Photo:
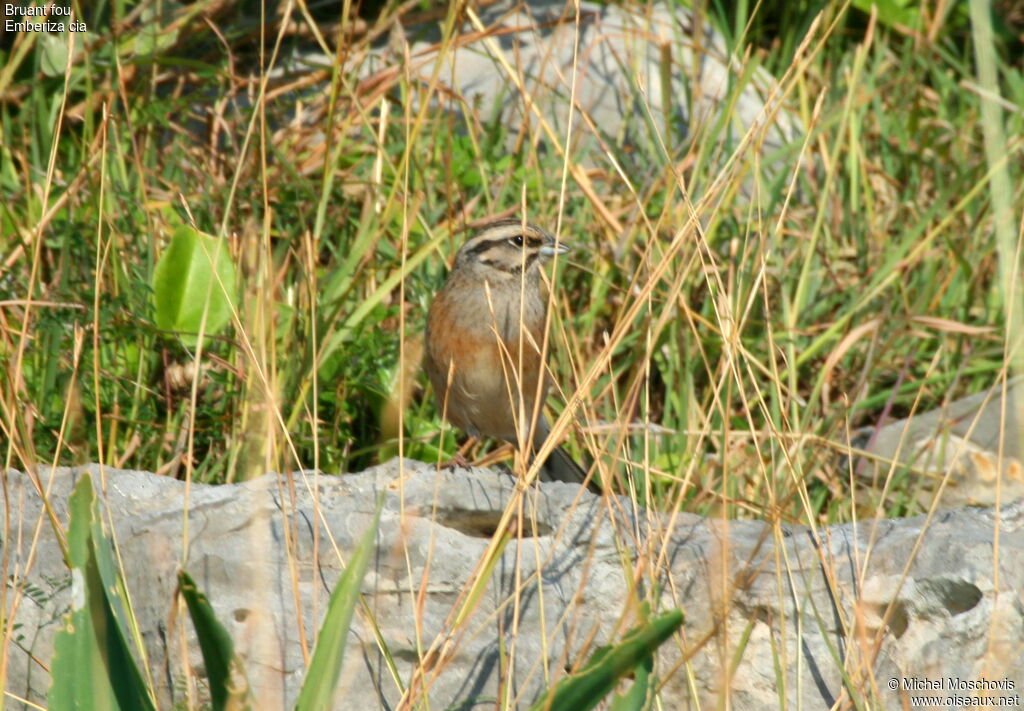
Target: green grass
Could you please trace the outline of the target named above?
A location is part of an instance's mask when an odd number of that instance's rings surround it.
[[[277,40],[268,27],[261,56],[257,28],[221,11],[222,42],[187,8],[170,6],[162,20],[132,16],[119,42],[101,44],[67,69],[52,67],[55,45],[28,34],[9,40],[3,78],[3,280],[3,420],[8,464],[99,461],[215,482],[314,465],[330,472],[355,471],[398,452],[430,461],[455,450],[458,436],[442,425],[417,367],[425,310],[468,223],[527,204],[531,219],[552,227],[561,220],[563,238],[578,248],[558,274],[552,362],[566,401],[595,364],[574,420],[573,450],[621,479],[628,470],[644,495],[660,505],[705,510],[725,500],[728,515],[846,518],[841,455],[849,430],[981,389],[1003,369],[1006,301],[1001,287],[977,81],[967,22],[954,12],[931,43],[874,23],[855,10],[825,12],[799,50],[815,11],[717,17],[729,37],[751,40],[749,64],[762,63],[784,76],[781,91],[809,131],[785,152],[758,165],[749,149],[722,174],[721,124],[691,126],[691,140],[664,154],[655,121],[637,129],[650,137],[650,151],[589,156],[593,189],[587,195],[571,173],[562,193],[562,151],[507,150],[510,127],[482,114],[466,120],[422,107],[428,89],[394,76],[380,87],[361,87],[343,72],[325,76],[327,91],[277,91],[294,81],[317,87],[315,70],[300,69],[260,85]],[[228,236],[241,277],[233,326],[206,339],[193,389],[195,349],[154,325],[152,274],[174,226],[183,220]],[[1022,69],[996,57],[1003,124],[1011,208],[1020,214]],[[94,42],[128,6],[100,5],[77,43]],[[360,21],[350,51],[359,51],[394,8]],[[663,433],[624,432],[625,422],[661,426]],[[311,120],[288,127],[299,99]],[[984,337],[960,333],[957,325],[993,327]],[[812,511],[798,505],[795,486],[811,493]],[[283,34],[284,51],[300,43],[298,34]]]

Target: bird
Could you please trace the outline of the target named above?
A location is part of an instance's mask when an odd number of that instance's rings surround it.
[[[472,437],[487,436],[501,439],[528,450],[523,453],[531,458],[551,432],[549,424],[540,408],[546,398],[551,382],[541,354],[547,303],[546,292],[541,281],[541,267],[557,254],[569,253],[571,247],[537,226],[514,217],[490,222],[479,229],[458,251],[447,280],[428,308],[424,341],[424,365],[442,413],[448,421]],[[586,471],[559,445],[540,466],[539,480],[586,483]]]

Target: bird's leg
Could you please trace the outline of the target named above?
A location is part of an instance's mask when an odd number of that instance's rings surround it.
[[[477,437],[471,436],[450,459],[440,464],[441,468],[450,470],[458,468],[467,469],[471,468],[471,463],[466,458],[463,453],[468,451],[477,441]]]
[[[467,469],[471,468],[471,464],[459,451],[453,457],[446,461],[441,463],[440,467],[444,469],[454,470],[455,469]]]

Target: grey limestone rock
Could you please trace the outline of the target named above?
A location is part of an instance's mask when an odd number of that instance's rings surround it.
[[[942,407],[901,420],[866,429],[861,433],[862,447],[874,457],[858,460],[855,472],[863,480],[880,486],[893,467],[911,470],[921,483],[918,499],[927,508],[942,486],[942,491],[938,506],[946,509],[970,505],[990,506],[1024,497],[1024,466],[1022,462],[1021,431],[1024,379],[1016,378],[1004,384],[996,383],[988,390],[950,402]]]
[[[780,171],[790,164],[777,153],[804,135],[800,119],[784,105],[780,85],[764,67],[747,67],[729,52],[724,39],[706,18],[675,2],[577,3],[558,0],[499,1],[466,4],[451,42],[443,41],[442,19],[396,27],[390,40],[381,40],[370,52],[354,57],[346,69],[369,85],[393,76],[410,76],[419,88],[434,87],[434,103],[473,124],[496,122],[509,128],[509,147],[535,142],[565,146],[574,161],[602,162],[608,153],[621,162],[633,155],[644,157],[624,169],[634,177],[638,165],[662,171],[664,150],[672,154],[698,136],[716,145],[715,164],[721,166],[750,132],[752,152],[760,152],[764,165]],[[333,66],[334,57],[316,53],[291,56],[283,71],[300,66]],[[735,102],[729,100],[733,86],[739,85]]]
[[[118,547],[162,709],[184,700],[186,682],[201,674],[201,657],[185,611],[174,607],[175,574],[182,561],[211,601],[243,655],[258,709],[290,708],[299,689],[309,648],[341,566],[372,519],[377,495],[385,492],[378,544],[362,589],[370,616],[359,613],[350,637],[337,708],[397,708],[401,695],[376,638],[386,643],[402,685],[414,688],[412,668],[440,640],[442,653],[432,655],[426,682],[432,708],[469,708],[498,698],[523,709],[554,679],[636,623],[637,598],[648,600],[655,610],[682,607],[686,625],[656,656],[663,709],[712,708],[728,693],[734,709],[825,708],[856,693],[884,708],[901,709],[915,684],[986,679],[1015,688],[994,693],[1019,695],[1024,673],[1024,501],[1001,508],[946,511],[933,517],[808,528],[645,511],[622,497],[597,497],[572,485],[555,483],[528,490],[522,500],[523,526],[498,559],[469,622],[454,629],[452,618],[517,488],[508,476],[481,469],[438,472],[423,463],[396,460],[357,475],[331,476],[300,473],[217,487],[185,484],[144,472],[89,468],[100,492],[105,520]],[[17,625],[17,641],[8,644],[6,690],[40,704],[45,698],[52,638],[69,598],[68,575],[30,476],[9,470],[4,489],[8,523],[2,540],[7,579],[6,611]],[[56,469],[38,472],[59,520],[66,524],[68,494],[84,469]]]

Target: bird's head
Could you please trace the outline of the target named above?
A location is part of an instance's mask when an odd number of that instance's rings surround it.
[[[455,268],[464,267],[484,268],[512,276],[520,276],[524,270],[528,273],[539,268],[556,254],[564,254],[571,248],[563,242],[557,242],[553,236],[535,225],[523,222],[516,217],[492,222],[482,227],[461,248],[456,257]]]

